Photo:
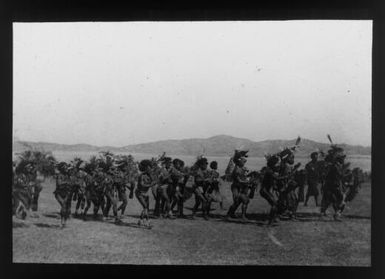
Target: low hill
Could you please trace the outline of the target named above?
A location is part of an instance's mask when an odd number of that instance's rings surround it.
[[[268,140],[257,142],[245,139],[224,135],[220,135],[204,139],[193,138],[195,139],[167,140],[117,147],[105,146],[101,147],[85,144],[80,144],[70,145],[41,142],[37,142],[15,141],[13,149],[14,152],[19,152],[30,148],[43,149],[47,151],[97,151],[108,150],[112,152],[128,152],[137,153],[160,154],[164,152],[171,155],[191,155],[195,156],[203,153],[208,156],[228,156],[232,154],[235,149],[249,150],[249,156],[256,157],[260,157],[267,153],[274,153],[287,146],[291,146],[295,143],[295,139],[291,140]],[[329,148],[329,144],[318,142],[303,138],[296,156],[309,156],[310,153],[318,149],[325,151]],[[348,155],[371,155],[371,147],[358,146],[354,145],[341,144],[340,146],[344,148]]]

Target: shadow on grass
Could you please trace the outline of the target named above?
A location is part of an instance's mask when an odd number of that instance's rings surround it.
[[[334,221],[333,218],[333,214],[329,214],[326,218],[331,220],[322,219],[320,213],[314,212],[298,212],[296,215],[298,219],[298,221],[307,222],[321,221],[320,222]],[[342,219],[356,219],[360,220],[361,219],[365,219],[370,220],[371,218],[372,217],[368,216],[348,215],[341,214]]]
[[[140,214],[126,214],[123,216],[127,218],[128,217],[138,219],[140,218]],[[150,211],[149,214],[149,218],[152,219],[161,219],[161,218],[154,216]]]
[[[72,213],[71,218],[84,221],[97,221],[101,220],[102,217],[99,216],[95,217],[91,214],[92,215],[87,215],[79,214],[77,215],[73,214]]]
[[[350,215],[342,215],[342,217],[349,219],[362,219],[371,220],[371,216],[366,216]]]
[[[302,222],[328,222],[333,221],[332,218],[332,216],[325,217],[321,217],[321,214],[316,212],[298,212],[296,213],[297,221]]]
[[[226,214],[210,213],[209,217],[207,221],[222,222],[237,223],[245,225],[265,225],[268,219],[268,214],[256,213],[247,214],[248,220],[244,221],[239,218],[235,218],[229,219],[231,220],[226,219]],[[150,210],[149,218],[156,220],[189,220],[193,221],[204,220],[203,216],[200,209],[193,219],[191,214],[187,214],[183,217],[179,217],[175,214],[175,218],[171,219],[164,217],[155,217]],[[128,214],[124,216],[133,218],[137,219],[141,218],[139,214]]]
[[[246,215],[248,219],[247,221],[242,220],[240,215],[236,215],[238,218],[233,218],[227,219],[222,215],[211,215],[215,218],[219,218],[221,222],[222,221],[231,223],[235,223],[247,225],[251,225],[266,226],[269,220],[269,214],[265,213],[250,213]],[[326,217],[326,219],[321,217],[320,213],[297,213],[296,219],[291,219],[287,216],[280,216],[280,223],[291,222],[334,222],[332,216]],[[349,216],[355,218],[359,216]],[[349,218],[347,215],[342,217]]]
[[[75,216],[72,218],[86,221],[97,222],[109,224],[126,226],[139,227],[136,223],[128,223],[121,220],[124,219],[128,217],[133,217],[131,218],[139,219],[140,217],[140,215],[125,215],[122,217],[120,217],[120,222],[115,222],[115,218],[114,216],[110,216],[104,217],[103,215],[99,215],[95,216],[92,214],[84,216],[82,215]],[[151,218],[154,219],[156,218]]]
[[[104,219],[103,215],[99,215],[99,214],[95,216],[96,215],[90,214],[84,215],[80,214],[82,215],[73,215],[73,217],[72,218],[84,221],[102,222],[104,222],[110,219],[110,217],[109,217],[106,219]]]
[[[265,213],[248,213],[247,216],[248,220],[242,220],[240,214],[236,215],[238,217],[227,219],[226,214],[210,213],[209,220],[206,222],[221,222],[234,223],[244,225],[249,225],[266,226],[269,219],[269,214]],[[292,220],[284,216],[280,218],[282,222],[334,222],[332,213],[325,218],[321,218],[320,213],[314,212],[297,212],[297,220]],[[85,216],[81,215],[75,216],[74,214],[71,218],[87,221],[108,223],[122,226],[126,226],[144,229],[135,223],[128,223],[123,221],[120,223],[115,223],[113,215],[103,219],[103,215],[94,216],[93,213]],[[193,221],[198,220],[204,220],[202,213],[198,211],[193,220],[191,213],[182,218],[177,217],[173,219],[162,217],[155,217],[150,210],[149,218],[153,220],[171,220],[175,221],[182,220],[189,220]],[[372,218],[368,216],[346,215],[342,215],[342,218],[349,219],[365,219],[369,220]],[[125,214],[122,219],[127,218],[133,218],[138,220],[140,218],[140,214]],[[59,219],[60,216],[53,214],[43,214],[44,216]]]
[[[60,217],[59,213],[44,213],[46,214],[41,214],[44,216],[50,218],[60,219]]]
[[[153,213],[149,212],[149,219],[158,220],[168,220],[185,219],[189,219],[187,218],[179,218],[175,216],[177,215],[173,215],[176,217],[172,219],[166,217],[160,216],[155,216]],[[124,217],[128,217],[138,219],[140,218],[140,214],[125,214]]]
[[[113,224],[114,224],[118,226],[129,227],[140,229],[152,229],[150,228],[141,226],[136,223],[132,222],[126,222],[120,221],[122,222],[112,223]]]
[[[87,215],[79,214],[78,215],[72,214],[70,215],[69,219],[74,219],[86,221],[104,221],[103,218],[104,217],[100,214],[99,214],[96,216],[95,217],[92,213]],[[61,218],[59,213],[46,213],[41,215],[50,218],[60,219]],[[113,218],[110,216],[106,218],[108,219]]]
[[[15,228],[26,228],[30,226],[22,222],[17,222],[13,221],[12,227]]]
[[[221,222],[234,223],[244,225],[249,225],[266,226],[267,224],[268,219],[268,215],[263,213],[248,213],[250,214],[246,214],[247,220],[243,220],[240,216],[236,215],[236,218],[226,218],[226,215],[218,214],[210,214],[210,216],[214,216],[212,217],[219,219],[217,220]]]
[[[40,228],[53,228],[58,229],[56,228],[61,228],[61,226],[57,224],[53,224],[39,223],[35,223],[34,225]]]
[[[254,221],[249,219],[247,220],[237,219],[231,218],[233,219],[228,219],[222,218],[224,219],[218,220],[218,221],[222,222],[238,224],[245,225],[250,225],[263,226],[267,226],[267,224],[266,222],[258,221]]]

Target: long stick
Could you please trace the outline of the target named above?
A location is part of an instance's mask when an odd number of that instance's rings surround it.
[[[333,142],[330,135],[328,134],[327,133],[327,137],[331,144],[333,144]]]

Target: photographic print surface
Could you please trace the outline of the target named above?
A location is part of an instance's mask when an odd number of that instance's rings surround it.
[[[13,263],[84,263],[107,264],[262,265],[371,266],[371,118],[372,20],[302,20],[295,21],[125,22],[19,23],[13,23]]]

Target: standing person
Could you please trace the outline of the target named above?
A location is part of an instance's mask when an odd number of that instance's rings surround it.
[[[119,191],[118,193],[119,183],[118,181],[120,176],[119,171],[115,166],[112,166],[107,172],[104,182],[105,184],[105,190],[104,194],[106,198],[106,205],[103,211],[103,214],[105,218],[107,218],[111,207],[112,207],[113,213],[115,220],[116,224],[122,221],[118,218],[118,209],[117,205],[119,197]]]
[[[161,217],[160,206],[161,199],[160,182],[160,176],[161,166],[158,165],[160,161],[155,159],[155,158],[150,159],[151,165],[151,170],[152,168],[151,174],[151,178],[153,182],[153,186],[151,187],[151,191],[155,202],[153,214],[154,218],[158,218]]]
[[[32,187],[33,181],[30,180],[31,175],[34,171],[34,165],[32,162],[22,161],[16,165],[13,179],[12,196],[14,204],[13,210],[13,214],[17,217],[21,219],[25,219],[30,211],[32,202],[32,193],[31,189]]]
[[[172,213],[171,210],[171,200],[169,194],[169,187],[172,187],[171,170],[172,158],[170,157],[164,157],[163,160],[163,166],[160,171],[159,178],[159,184],[157,198],[160,199],[159,205],[162,212],[164,209],[164,217],[173,219],[175,218]]]
[[[304,189],[305,191],[305,186],[307,182],[307,176],[306,171],[305,169],[301,169],[296,171],[293,176],[294,177],[294,181],[297,183],[296,187],[298,187],[298,203],[302,201],[303,203],[305,199]]]
[[[134,157],[132,155],[128,155],[128,163],[126,167],[127,175],[127,180],[129,192],[129,196],[128,194],[129,199],[132,199],[134,194],[134,192],[136,185],[139,173],[138,167],[138,163],[134,161]],[[123,209],[122,214],[124,213],[124,210]]]
[[[325,180],[327,172],[328,164],[325,160],[326,156],[324,152],[320,151],[319,153],[318,160],[318,172],[319,176],[320,188],[319,195],[320,193],[320,199],[322,199],[323,191],[325,183]]]
[[[173,166],[171,170],[172,187],[170,193],[170,195],[173,199],[171,207],[171,209],[176,205],[177,205],[178,215],[178,217],[182,218],[185,217],[183,213],[184,196],[184,192],[185,182],[187,182],[185,178],[186,175],[183,171],[184,163],[183,161],[177,158],[176,157],[173,161]]]
[[[85,206],[86,200],[85,194],[86,190],[86,178],[87,174],[84,170],[84,165],[81,161],[81,163],[76,165],[75,168],[74,174],[75,178],[75,182],[73,196],[73,201],[78,201],[76,202],[75,211],[75,216],[78,216],[79,214],[78,212],[80,207],[83,210]]]
[[[61,224],[62,228],[66,227],[66,222],[70,215],[71,211],[71,205],[73,189],[72,187],[73,185],[70,176],[70,168],[65,162],[61,162],[57,166],[58,171],[55,178],[56,180],[56,188],[54,192],[54,196],[60,205],[61,209],[60,208]]]
[[[290,217],[292,217],[292,213],[290,209],[295,201],[293,201],[294,196],[293,194],[295,187],[295,182],[292,178],[293,171],[294,157],[294,153],[290,149],[286,148],[279,154],[281,160],[279,167],[279,173],[280,179],[277,180],[278,200],[278,211],[279,215],[289,214]]]
[[[90,163],[86,163],[84,169],[84,174],[85,172],[84,179],[85,187],[84,194],[84,198],[85,206],[82,213],[83,219],[86,220],[86,215],[91,205],[92,200],[95,200],[94,194],[95,190],[94,190],[96,166],[95,166]]]
[[[344,153],[342,148],[332,145],[332,149],[329,152],[325,159],[328,164],[325,180],[324,188],[323,193],[321,204],[321,216],[326,216],[326,211],[331,203],[335,212],[334,217],[335,221],[341,221],[340,216],[345,204],[344,202],[343,185],[343,181],[344,175],[343,171],[344,161],[346,156]]]
[[[279,157],[274,155],[267,157],[267,167],[264,168],[263,173],[263,177],[261,185],[260,194],[267,201],[271,207],[269,217],[269,225],[275,222],[279,222],[278,215],[278,199],[274,192],[277,186],[276,185],[278,178],[278,173],[279,169],[277,165],[279,161]]]
[[[216,161],[212,161],[210,164],[210,168],[209,173],[210,180],[209,187],[206,192],[206,196],[208,201],[207,212],[208,216],[210,214],[211,206],[212,202],[214,201],[219,202],[220,208],[223,209],[223,198],[220,193],[220,183],[219,178],[220,176],[218,170],[217,172],[218,167],[218,163]]]
[[[42,174],[35,169],[31,174],[30,179],[32,181],[33,181],[31,189],[32,191],[32,197],[31,206],[32,212],[36,213],[38,209],[38,201],[41,190],[42,192],[42,187],[41,183],[43,182],[42,175]]]
[[[114,179],[118,195],[118,201],[122,202],[118,208],[117,207],[117,211],[121,211],[121,217],[123,217],[128,202],[126,190],[127,187],[130,191],[130,195],[132,192],[132,187],[135,186],[135,182],[134,185],[131,180],[130,167],[126,162],[122,161],[117,161],[115,164],[116,170],[114,174]]]
[[[307,206],[309,198],[312,196],[314,197],[315,203],[318,208],[319,204],[319,194],[320,176],[319,169],[318,156],[318,152],[314,152],[310,154],[311,160],[310,162],[306,164],[305,168],[307,176],[307,182],[308,186],[305,199],[304,206]]]
[[[28,214],[29,217],[39,217],[36,213],[37,209],[38,201],[39,194],[42,189],[41,184],[42,180],[38,178],[38,166],[36,162],[30,159],[21,159],[21,160],[15,169],[18,179],[16,180],[18,183],[13,185],[16,191],[15,193],[18,197],[18,201],[21,201],[21,204],[23,204],[25,213],[25,218]],[[22,183],[20,182],[25,181]]]
[[[38,207],[38,200],[40,193],[42,190],[42,186],[41,184],[43,180],[41,177],[41,173],[38,172],[36,163],[32,163],[30,168],[27,169],[29,170],[27,173],[28,178],[31,197],[31,201],[30,206],[31,211],[30,217],[34,218],[38,217],[37,213]]]
[[[139,202],[143,207],[138,224],[142,227],[142,225],[151,229],[151,225],[149,221],[149,197],[148,193],[149,189],[153,186],[153,182],[151,174],[151,168],[152,164],[150,160],[142,160],[139,165],[139,169],[141,172],[138,178],[138,182],[137,187],[135,191],[135,195]]]
[[[208,220],[207,211],[207,201],[205,195],[204,197],[205,189],[206,187],[209,182],[209,179],[207,170],[208,162],[207,158],[202,157],[200,158],[199,158],[195,164],[197,167],[194,174],[194,179],[193,192],[195,196],[195,203],[192,211],[192,215],[191,218],[194,219],[199,206],[202,205],[203,217],[206,220]]]
[[[227,214],[227,218],[235,218],[235,212],[242,203],[242,219],[247,220],[246,216],[246,212],[249,201],[249,191],[250,186],[249,179],[247,176],[248,172],[247,168],[244,166],[247,161],[245,157],[238,157],[234,159],[235,167],[232,173],[232,180],[233,182],[231,186],[231,190],[233,195],[233,203],[229,209]]]
[[[297,181],[295,179],[297,171],[301,164],[297,163],[294,167],[294,152],[287,147],[281,154],[280,175],[280,179],[276,182],[278,182],[278,189],[279,193],[278,204],[278,210],[280,215],[287,214],[290,219],[295,219],[299,201],[298,202],[298,197],[295,191],[298,185]],[[282,153],[285,155],[282,157]]]
[[[93,204],[93,218],[97,218],[99,210],[100,208],[103,214],[105,206],[105,195],[106,185],[105,181],[106,179],[106,175],[100,167],[96,167],[88,176],[86,182],[87,183],[86,188],[86,202],[87,204],[84,210],[83,215],[85,219],[88,211],[91,205],[91,201]]]

